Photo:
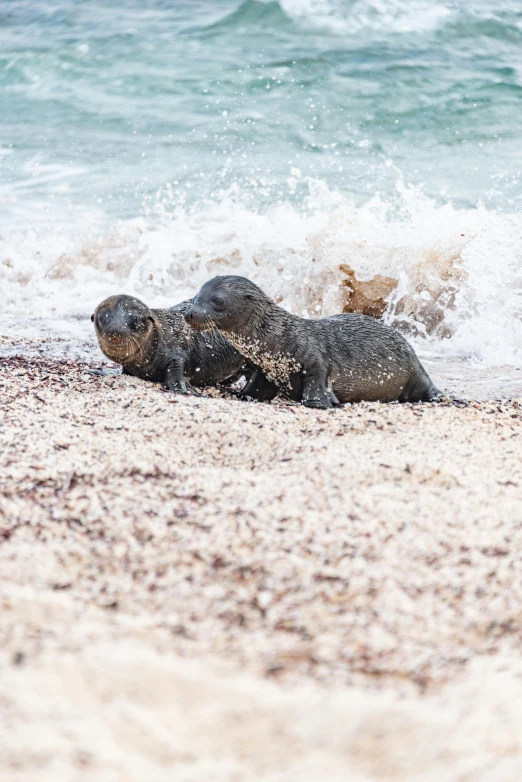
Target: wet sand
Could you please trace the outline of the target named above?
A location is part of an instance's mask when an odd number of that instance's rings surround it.
[[[522,400],[430,405],[355,405],[324,413],[281,402],[270,405],[242,403],[213,391],[202,398],[171,396],[155,385],[119,376],[101,378],[87,373],[88,365],[71,359],[10,357],[0,361],[0,539],[1,605],[0,778],[17,781],[128,780],[271,780],[378,780],[511,782],[522,777],[522,608]]]

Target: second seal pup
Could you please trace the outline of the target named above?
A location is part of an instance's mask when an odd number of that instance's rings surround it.
[[[193,327],[202,330],[215,327],[256,367],[269,379],[261,383],[263,398],[271,398],[278,392],[309,407],[328,408],[343,402],[374,401],[393,401],[408,402],[427,401],[441,396],[441,392],[435,387],[409,343],[395,330],[368,316],[347,313],[316,320],[308,320],[295,316],[276,305],[260,288],[248,279],[237,276],[218,276],[206,283],[194,299],[185,317]],[[260,373],[255,372],[243,390],[242,396],[255,396]]]
[[[155,382],[164,383],[168,390],[181,394],[196,393],[191,385],[200,386],[212,385],[231,378],[239,373],[245,363],[244,357],[218,332],[203,334],[191,329],[184,317],[191,304],[190,300],[167,309],[151,309],[139,299],[126,295],[116,295],[103,300],[91,317],[101,349],[107,357],[123,367],[123,373]]]

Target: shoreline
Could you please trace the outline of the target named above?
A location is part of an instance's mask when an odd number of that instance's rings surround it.
[[[476,358],[454,355],[445,355],[429,350],[427,345],[424,350],[412,343],[422,363],[439,388],[448,393],[464,399],[480,401],[522,399],[522,367],[514,364],[500,364],[494,365]],[[28,359],[71,360],[94,367],[108,366],[119,369],[118,365],[109,361],[100,350],[97,342],[93,335],[76,336],[69,334],[60,336],[43,332],[37,337],[30,337],[19,334],[13,336],[5,333],[8,329],[4,327],[0,334],[0,358],[10,358],[17,357]],[[41,330],[41,324],[35,327],[37,331]]]
[[[123,376],[96,377],[85,372],[87,365],[68,359],[12,357],[1,359],[0,555],[3,578],[4,637],[0,659],[8,694],[1,709],[8,718],[7,745],[0,767],[10,780],[83,778],[134,779],[130,756],[152,780],[175,769],[176,779],[198,779],[202,758],[180,759],[166,738],[167,711],[185,698],[188,742],[197,743],[201,710],[213,708],[223,721],[227,763],[217,740],[207,746],[215,779],[310,779],[352,771],[354,779],[434,779],[460,780],[471,749],[483,762],[473,780],[510,780],[522,770],[522,744],[517,736],[519,672],[522,523],[522,400],[389,406],[369,402],[332,411],[315,411],[281,401],[270,405],[241,402],[212,390],[200,398],[171,396],[156,385]],[[93,703],[109,726],[119,705],[140,726],[138,743],[129,727],[97,746]],[[270,751],[283,714],[303,711],[288,746],[275,740],[279,765],[261,759]],[[59,702],[75,716],[72,739],[54,705],[53,684],[60,681],[62,665],[72,685],[59,690]],[[49,747],[23,754],[23,721],[49,737]],[[251,699],[253,714],[244,713],[246,745],[240,743],[226,709],[243,711],[241,697]],[[434,744],[424,759],[397,739],[395,720],[405,720],[404,737]],[[345,727],[357,736],[341,756],[335,747],[345,734],[334,719],[355,704]],[[493,730],[499,708],[509,737],[480,748],[478,739]],[[314,729],[326,749],[314,768],[306,736]],[[462,719],[471,707],[480,715],[476,736],[463,737]],[[146,693],[162,691],[156,664],[172,684],[169,704]],[[313,710],[306,712],[306,696],[322,708],[329,729],[317,727]],[[192,665],[199,685],[182,696],[181,680]],[[82,735],[89,761],[71,751]],[[221,682],[222,665],[232,672],[230,689]],[[171,746],[159,772],[160,746]],[[256,737],[256,717],[263,713],[264,730]],[[95,685],[93,695],[83,694],[91,677]],[[107,764],[127,777],[110,777]],[[381,725],[385,738],[377,739],[374,724]]]

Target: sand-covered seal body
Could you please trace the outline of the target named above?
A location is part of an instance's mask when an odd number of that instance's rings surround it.
[[[186,314],[187,321],[196,329],[217,328],[254,366],[258,367],[279,393],[311,407],[328,408],[338,403],[364,401],[393,401],[408,402],[427,401],[441,395],[432,382],[408,342],[395,330],[368,316],[347,313],[316,320],[308,320],[295,316],[279,307],[256,285],[245,278],[234,276],[215,277],[205,284],[194,299]],[[251,391],[259,378],[255,372],[242,394],[256,396]]]
[[[193,391],[191,384],[200,387],[220,383],[237,375],[245,364],[243,356],[217,331],[201,333],[190,328],[184,316],[192,304],[189,300],[167,309],[151,309],[139,299],[125,295],[107,297],[98,307],[92,317],[101,349],[108,358],[122,366],[123,373],[143,379],[165,384],[170,391],[186,394]]]

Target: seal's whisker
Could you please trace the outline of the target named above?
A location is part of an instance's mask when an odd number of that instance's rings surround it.
[[[222,336],[214,321],[212,319],[208,318],[207,319],[206,323],[207,322],[210,327],[209,332],[210,330],[211,337],[214,338],[218,339]]]
[[[139,358],[141,358],[143,353],[143,347],[145,346],[139,344],[137,340],[134,336],[130,336],[130,339],[132,343],[136,348],[137,349]]]

